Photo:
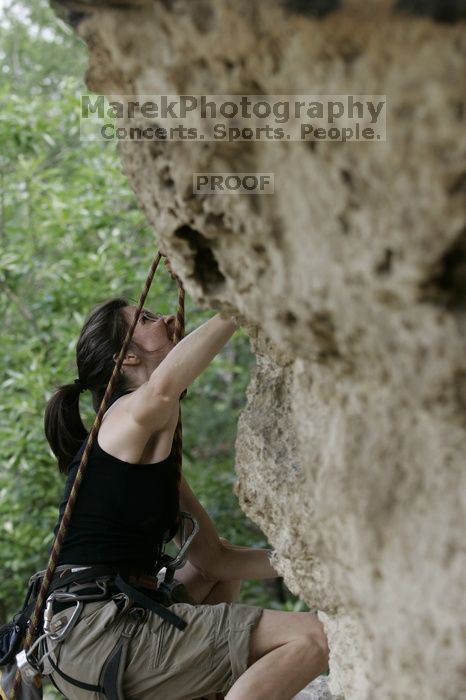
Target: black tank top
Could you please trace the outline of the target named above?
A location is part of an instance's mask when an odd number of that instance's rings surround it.
[[[96,440],[90,453],[88,465],[61,550],[57,564],[105,564],[116,567],[122,571],[129,569],[150,572],[158,559],[164,535],[170,530],[168,541],[176,534],[179,509],[179,494],[173,448],[168,457],[159,463],[141,465],[128,463],[109,454],[101,448]],[[59,507],[59,515],[54,530],[56,536],[87,440],[87,437],[70,463],[62,500]],[[121,392],[112,396],[109,406],[120,397],[128,392]]]

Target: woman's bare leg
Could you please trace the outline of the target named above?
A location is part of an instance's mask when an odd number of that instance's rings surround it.
[[[215,604],[223,602],[232,602],[236,601],[239,595],[241,584],[241,580],[225,581],[218,581],[206,580],[200,572],[188,562],[175,573],[176,579],[183,583],[188,593],[197,603],[208,604]]]
[[[181,568],[176,571],[175,578],[182,583],[183,583],[189,595],[198,603],[203,603],[217,583],[216,581],[210,581],[206,580],[199,570],[194,567],[188,560]]]
[[[274,611],[265,609],[251,633],[248,668],[232,687],[226,696],[227,700],[290,700],[310,682],[328,668],[328,651],[327,640],[321,623],[314,613]],[[221,602],[234,602],[238,597],[241,581],[208,581],[188,562],[177,571],[176,578],[183,582],[188,592],[197,602],[205,604],[215,604]],[[222,698],[222,694],[213,694],[208,696],[207,700]]]
[[[314,613],[306,612],[291,612],[264,610],[261,617],[252,630],[250,640],[250,653],[247,670],[235,683],[226,696],[227,700],[290,700],[312,680],[327,670],[329,649],[322,624]]]
[[[230,581],[221,581],[215,582],[213,587],[202,602],[205,604],[209,604],[213,605],[224,602],[231,603],[235,602],[238,599],[241,587],[241,580],[234,580]]]
[[[212,605],[223,602],[234,602],[238,597],[241,585],[241,581],[206,581],[199,571],[188,562],[176,572],[176,578],[183,583],[189,595],[199,603]],[[221,693],[213,693],[201,698],[196,698],[193,700],[223,700],[225,696]]]

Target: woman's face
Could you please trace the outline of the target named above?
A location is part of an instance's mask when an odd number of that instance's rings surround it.
[[[140,315],[133,334],[133,340],[142,348],[149,353],[157,351],[157,356],[165,356],[174,346],[173,338],[175,323],[175,316],[156,314],[144,308]],[[128,306],[123,309],[129,324],[133,321],[137,310],[137,306]]]

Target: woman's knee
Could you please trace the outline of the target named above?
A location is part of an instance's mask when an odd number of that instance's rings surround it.
[[[304,635],[300,640],[296,640],[295,644],[298,644],[302,654],[312,664],[314,668],[319,667],[321,674],[329,670],[329,648],[325,634],[323,635],[313,633],[308,635]]]
[[[315,631],[313,631],[312,635],[321,648],[328,663],[328,661],[330,652],[328,643],[328,639],[323,625],[321,621],[317,618],[315,625]]]
[[[320,652],[324,666],[324,670],[328,668],[329,658],[330,653],[327,636],[322,623],[318,618],[314,613],[310,631],[303,636],[303,644],[315,653],[316,651]]]
[[[304,644],[314,659],[315,661],[316,655],[320,658],[322,666],[321,673],[328,671],[329,667],[329,660],[330,652],[327,638],[325,633],[316,635],[314,633],[304,638]]]
[[[265,609],[258,622],[251,631],[250,640],[250,665],[266,654],[278,647],[298,639],[311,646],[316,646],[321,650],[324,657],[328,659],[329,654],[328,641],[322,624],[315,613],[307,612],[296,612],[276,611]]]
[[[207,595],[202,602],[209,604],[215,604],[223,602],[231,603],[236,602],[239,596],[242,581],[238,580],[234,580],[232,581],[220,581],[216,582],[211,590]]]

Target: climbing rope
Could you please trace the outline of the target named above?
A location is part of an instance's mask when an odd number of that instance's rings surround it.
[[[165,255],[164,260],[165,264],[171,276],[176,282],[178,286],[178,296],[175,323],[174,336],[173,340],[176,345],[184,336],[185,332],[185,291],[181,280],[171,271],[168,260]],[[176,465],[178,490],[180,486],[182,470],[182,433],[181,404],[179,407],[179,415],[173,439],[173,446],[174,460]],[[181,400],[187,395],[187,389],[184,389],[179,398]]]
[[[31,647],[57,563],[62,545],[66,535],[81,485],[86,472],[90,453],[96,439],[100,426],[124,359],[159,263],[162,256],[170,276],[178,283],[178,299],[173,340],[176,345],[184,336],[184,310],[185,294],[183,284],[176,274],[171,271],[167,257],[158,251],[152,263],[143,288],[135,315],[124,340],[114,368],[91,429],[77,472],[59,528],[53,544],[46,570],[37,599],[23,647],[26,651]],[[180,405],[178,421],[173,438],[173,456],[176,465],[178,488],[180,484],[182,467],[182,432],[181,409]],[[10,700],[15,700],[21,681],[21,675],[18,669],[15,676]],[[41,684],[41,679],[38,674],[34,681],[38,688]],[[186,388],[181,395],[180,400],[186,395]]]

